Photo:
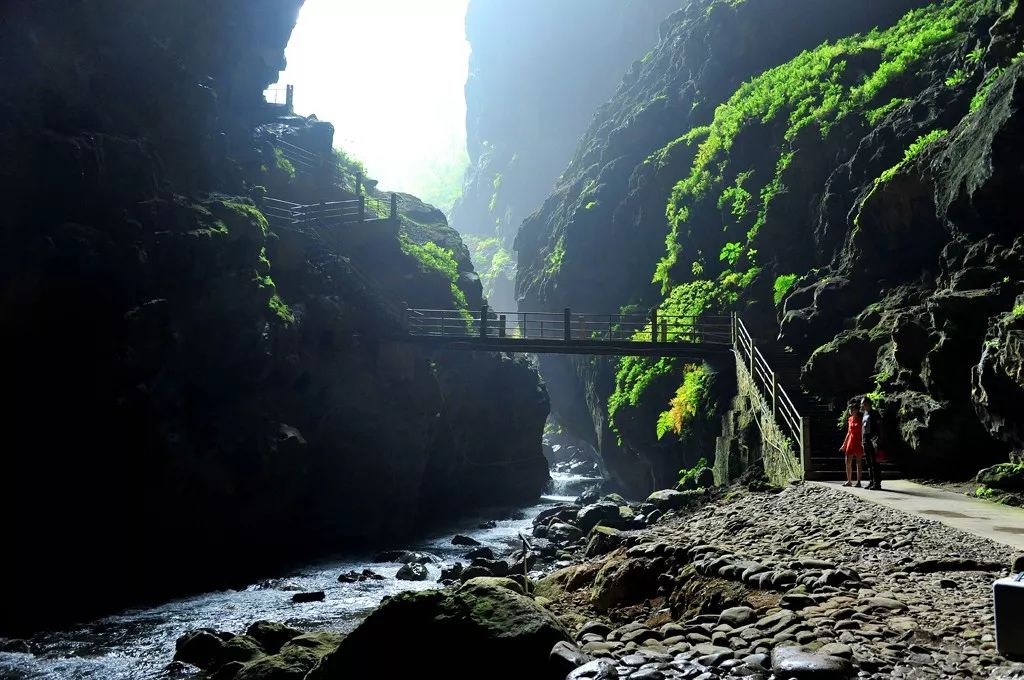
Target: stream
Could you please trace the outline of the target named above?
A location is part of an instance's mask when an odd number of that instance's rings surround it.
[[[28,639],[33,654],[0,652],[0,677],[13,680],[38,679],[89,680],[190,678],[189,673],[171,673],[166,669],[174,654],[175,642],[185,632],[204,627],[241,633],[251,623],[262,619],[281,622],[306,631],[352,631],[385,597],[404,591],[437,588],[440,569],[461,560],[469,548],[450,545],[452,536],[457,533],[472,537],[502,555],[520,546],[519,532],[530,535],[533,517],[542,509],[556,503],[570,501],[588,485],[598,480],[554,471],[549,494],[542,496],[537,505],[499,514],[492,513],[464,519],[436,533],[400,547],[430,553],[440,558],[442,562],[429,565],[430,579],[420,582],[395,580],[400,564],[374,563],[370,553],[313,563],[277,578],[254,583],[244,589],[204,593],[149,608],[137,609],[59,631],[40,633]],[[386,578],[355,583],[338,583],[339,573],[371,569]],[[319,591],[326,592],[325,602],[297,604],[290,600],[295,591]],[[486,519],[496,519],[494,528],[482,528]]]

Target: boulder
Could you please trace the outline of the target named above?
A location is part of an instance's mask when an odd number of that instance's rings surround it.
[[[567,523],[555,522],[548,527],[546,538],[556,544],[566,544],[573,543],[582,538],[583,532],[580,528]]]
[[[654,560],[643,558],[629,558],[619,552],[606,562],[597,573],[591,593],[591,600],[598,611],[606,611],[612,607],[640,602],[656,594],[657,590],[659,573]]]
[[[570,640],[569,634],[555,618],[532,600],[500,585],[476,581],[453,591],[433,591],[403,593],[387,600],[357,628],[307,676],[308,680],[345,680],[362,677],[421,677],[425,659],[449,659],[444,671],[445,677],[455,680],[475,680],[483,675],[493,680],[515,680],[552,677],[548,670],[550,652],[556,643]]]
[[[425,581],[429,576],[428,571],[424,565],[415,563],[409,563],[399,569],[396,575],[397,580],[416,581]]]
[[[452,544],[458,546],[470,546],[474,547],[482,545],[480,542],[470,537],[463,535],[456,535],[452,540]]]
[[[280,623],[265,621],[257,621],[249,626],[245,634],[254,639],[264,651],[270,654],[277,654],[285,643],[301,635],[303,632]]]
[[[704,493],[698,490],[682,491],[678,491],[667,489],[652,493],[647,499],[646,503],[654,506],[663,513],[672,510],[677,510],[692,506],[699,502],[703,498]]]
[[[300,635],[287,642],[280,650],[278,654],[262,658],[244,665],[235,676],[235,680],[302,680],[317,664],[325,656],[336,649],[345,636],[340,634],[327,632]]]
[[[205,669],[212,667],[215,662],[222,657],[225,641],[212,630],[204,628],[186,633],[177,639],[174,660],[186,663]]]
[[[505,577],[476,577],[464,582],[463,587],[485,586],[490,587],[500,587],[508,589],[521,595],[526,594],[521,584],[511,578]]]
[[[490,547],[482,546],[467,552],[464,557],[469,560],[480,558],[491,560],[496,559],[493,551]]]
[[[493,575],[497,577],[503,577],[509,574],[510,570],[510,566],[508,562],[504,560],[487,559],[483,558],[477,558],[472,561],[470,568],[481,567],[487,570]]]
[[[839,657],[807,652],[795,647],[777,647],[772,653],[772,670],[778,677],[797,680],[845,680],[854,676],[855,672],[851,663],[845,659]]]
[[[27,641],[18,639],[12,639],[10,640],[0,641],[0,652],[9,653],[28,654],[32,653],[31,647]]]
[[[590,531],[585,552],[585,556],[589,558],[606,554],[616,549],[622,544],[623,540],[622,532],[616,529],[602,525],[597,525]]]
[[[599,502],[585,507],[579,510],[576,517],[575,523],[581,531],[588,532],[599,523],[603,523],[607,525],[616,524],[620,521],[619,505],[611,501],[603,500]]]
[[[706,489],[713,487],[715,484],[714,472],[711,468],[705,467],[699,470],[695,478],[697,486]]]
[[[301,603],[320,602],[325,600],[325,593],[322,591],[314,591],[312,592],[303,592],[297,593],[292,596],[292,601],[296,603]]]
[[[1004,463],[981,470],[976,478],[979,483],[998,490],[1010,492],[1024,492],[1024,464]]]

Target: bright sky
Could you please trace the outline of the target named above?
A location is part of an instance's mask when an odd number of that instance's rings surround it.
[[[380,181],[379,188],[411,192],[448,210],[458,193],[465,164],[465,108],[464,87],[468,72],[469,46],[465,38],[465,16],[468,0],[306,0],[287,50],[288,67],[278,82],[295,84],[295,111],[334,123],[336,130],[335,144],[366,163],[370,175]]]

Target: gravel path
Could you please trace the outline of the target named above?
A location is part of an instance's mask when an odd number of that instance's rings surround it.
[[[628,678],[632,680],[739,678],[1024,678],[1024,664],[1013,664],[996,653],[991,598],[992,581],[1007,574],[1014,555],[1010,548],[895,509],[875,505],[837,490],[800,484],[778,494],[744,493],[682,517],[670,514],[646,530],[626,533],[622,549],[577,568],[581,574],[594,571],[591,590],[571,589],[552,609],[596,618],[575,635],[580,651],[596,659],[572,673],[571,678]],[[659,589],[637,606],[601,611],[592,604],[642,583],[645,568],[658,572]],[[702,609],[679,619],[679,610],[699,605]],[[740,599],[739,606],[715,607],[715,592],[721,604]],[[621,626],[624,614],[633,621]]]

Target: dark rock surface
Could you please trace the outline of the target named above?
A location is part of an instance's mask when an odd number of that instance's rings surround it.
[[[536,373],[526,362],[496,355],[436,355],[386,341],[399,327],[398,303],[434,308],[478,307],[483,297],[466,248],[439,211],[406,194],[398,197],[401,220],[344,232],[342,260],[310,233],[273,226],[255,209],[265,195],[295,201],[352,199],[351,185],[288,170],[273,153],[280,136],[329,154],[334,128],[326,123],[276,115],[262,105],[262,90],[276,79],[301,0],[219,4],[141,0],[136,3],[13,3],[0,21],[0,84],[8,94],[0,104],[2,240],[0,263],[0,332],[12,364],[4,383],[17,398],[1,417],[6,439],[0,477],[14,483],[0,497],[0,515],[18,519],[7,534],[8,550],[21,556],[0,566],[4,581],[20,584],[0,614],[0,630],[29,630],[201,588],[225,587],[308,558],[399,536],[483,504],[519,504],[537,499],[548,478],[540,441],[549,402]],[[90,584],[44,604],[32,593],[65,575],[68,558],[85,555],[77,577]],[[419,248],[429,241],[445,254],[440,268],[427,265]]]

